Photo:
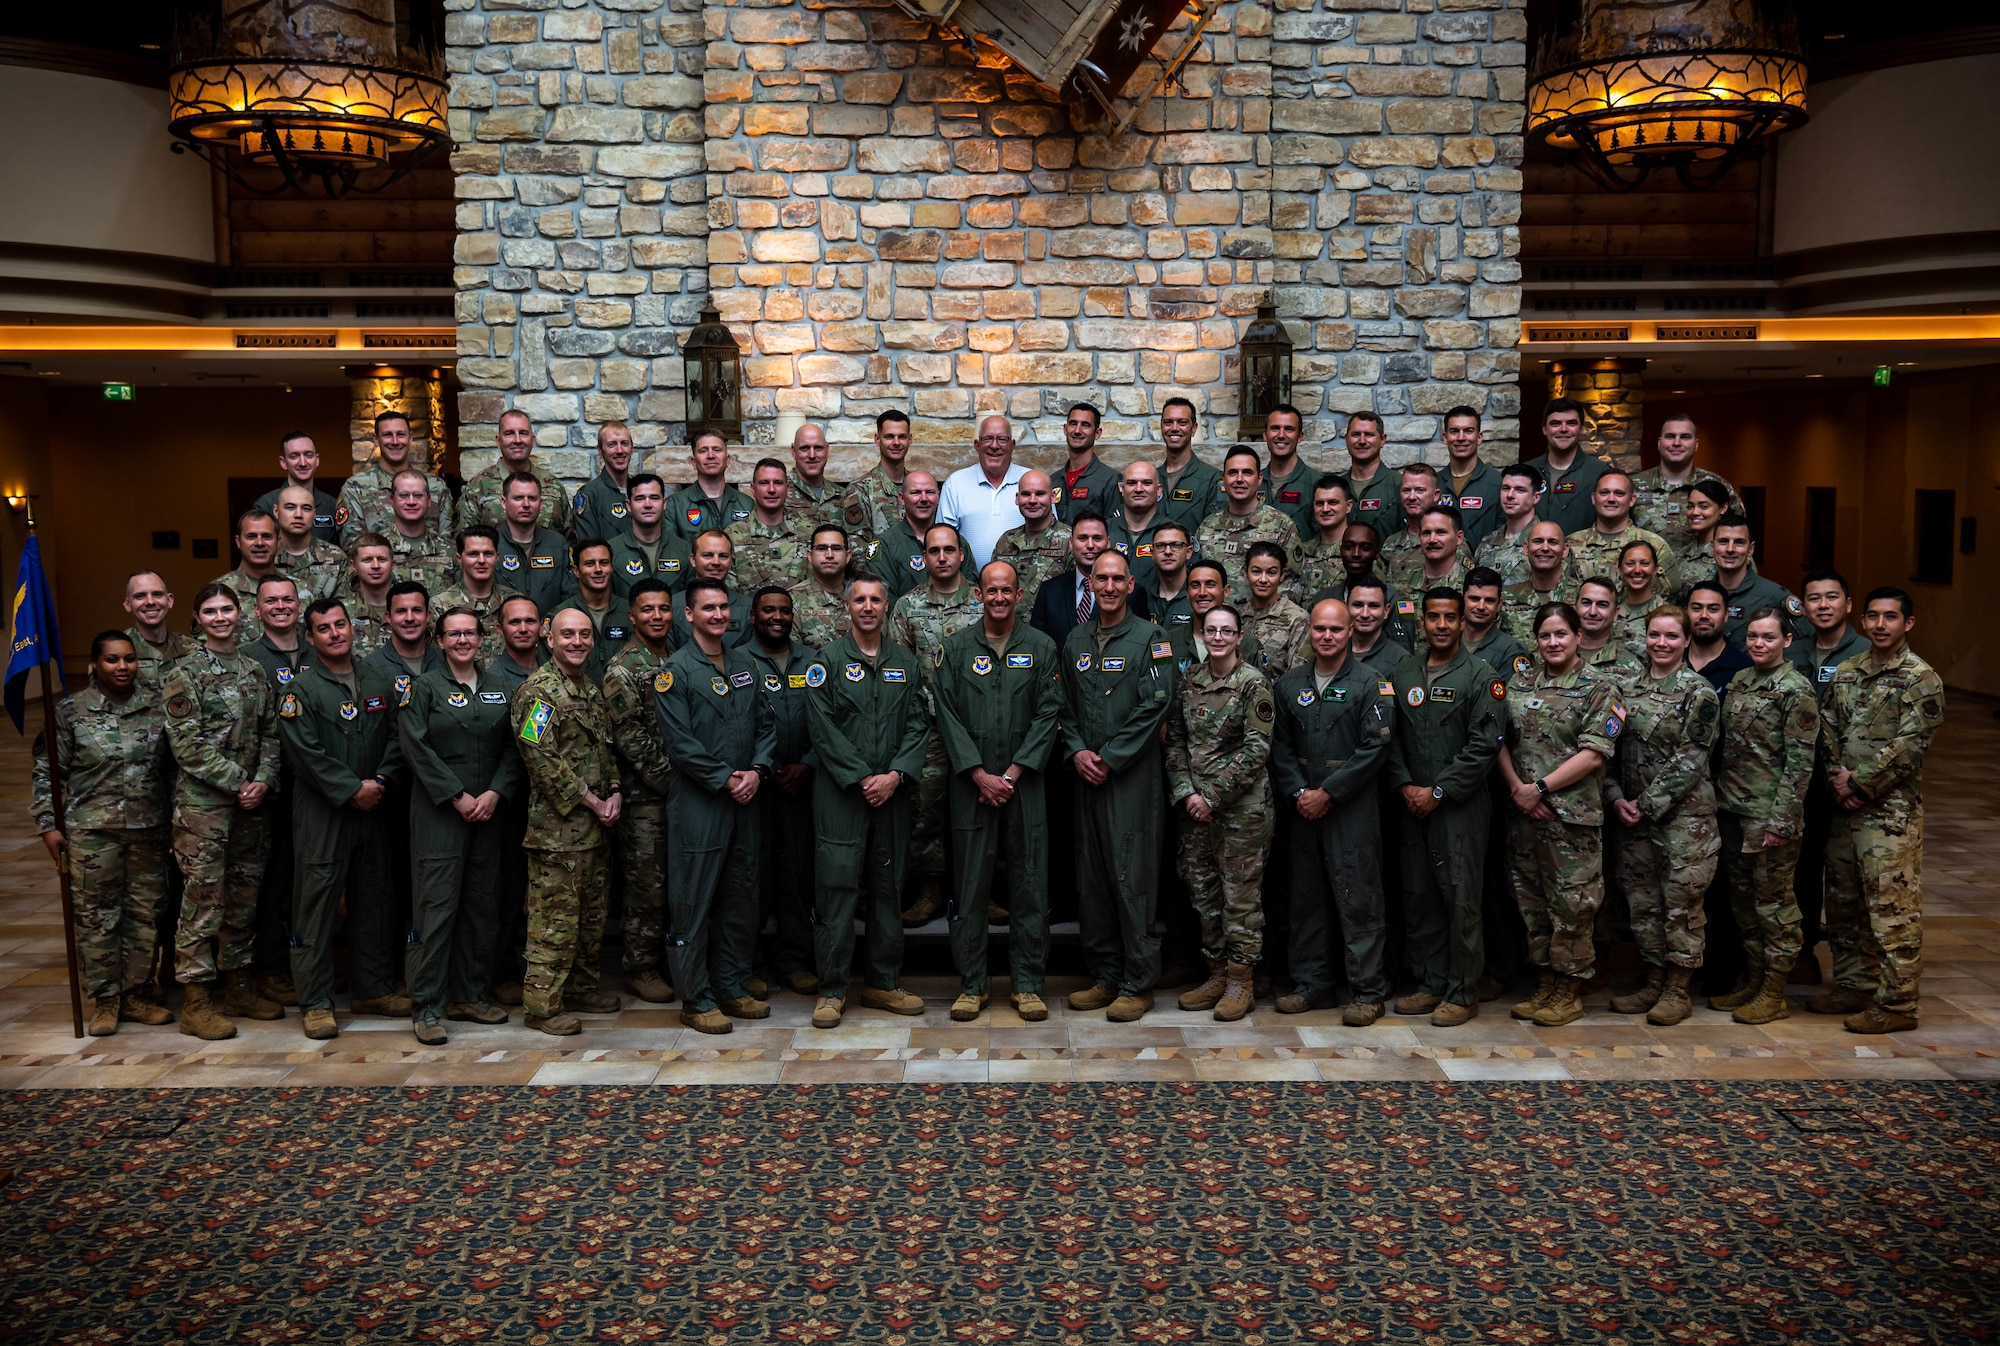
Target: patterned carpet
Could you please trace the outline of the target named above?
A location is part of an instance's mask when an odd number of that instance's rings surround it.
[[[0,1191],[0,1336],[31,1342],[966,1342],[1478,1342],[1869,1343],[1989,1341],[2000,1312],[2000,1091],[1985,1083],[1650,1083],[880,1085],[657,1088],[27,1092],[0,1099],[0,1163],[17,1173]]]

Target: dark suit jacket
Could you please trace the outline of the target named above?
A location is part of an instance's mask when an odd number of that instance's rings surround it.
[[[1051,637],[1060,649],[1077,624],[1075,574],[1074,570],[1050,577],[1037,589],[1030,616],[1030,625]],[[1135,587],[1129,600],[1130,610],[1137,615],[1150,620],[1150,604],[1145,590]]]

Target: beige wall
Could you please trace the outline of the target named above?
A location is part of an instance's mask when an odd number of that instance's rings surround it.
[[[1851,580],[1857,599],[1874,585],[1895,584],[1910,590],[1919,608],[1914,644],[1952,686],[2000,695],[2000,605],[1993,596],[2000,591],[2000,425],[1974,411],[2000,374],[2000,367],[1987,367],[1898,380],[1891,388],[1751,392],[1695,399],[1683,404],[1699,421],[1704,463],[1739,485],[1766,487],[1767,514],[1760,569],[1795,590],[1804,573],[1807,486],[1837,488],[1835,564]],[[1952,585],[1915,584],[1914,492],[1920,488],[1957,491],[1957,514],[1978,519],[1978,546],[1975,555],[1956,554]],[[1668,407],[1648,407],[1649,445]]]

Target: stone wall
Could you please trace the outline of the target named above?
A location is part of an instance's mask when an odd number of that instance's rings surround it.
[[[994,51],[939,32],[891,5],[792,0],[694,0],[449,0],[458,174],[462,443],[476,451],[508,404],[529,410],[549,446],[587,447],[603,419],[628,418],[642,447],[682,440],[678,341],[708,287],[746,352],[748,442],[771,443],[780,413],[823,421],[836,442],[861,443],[882,408],[911,411],[919,440],[947,460],[966,453],[979,414],[1007,412],[1029,444],[1056,445],[1066,403],[1087,398],[1106,408],[1106,440],[1137,450],[1167,396],[1188,395],[1203,411],[1203,444],[1237,438],[1234,348],[1261,295],[1272,291],[1296,347],[1294,399],[1308,415],[1308,445],[1335,446],[1348,414],[1365,407],[1387,417],[1392,464],[1441,454],[1441,412],[1463,400],[1487,413],[1489,454],[1511,461],[1518,443],[1516,232],[1525,47],[1523,0],[1235,0],[1214,18],[1194,59],[1115,143],[1098,127],[1076,127],[1061,102]],[[1314,462],[1343,465],[1337,449],[1308,448]],[[1143,65],[1128,94],[1154,78]],[[657,464],[680,474],[683,454]]]
[[[1585,428],[1584,448],[1626,473],[1640,470],[1643,435],[1645,360],[1604,358],[1555,361],[1549,369],[1549,397],[1567,397],[1583,404]]]

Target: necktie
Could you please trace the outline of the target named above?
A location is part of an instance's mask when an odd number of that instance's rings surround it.
[[[1079,625],[1087,623],[1094,618],[1094,596],[1086,583],[1081,589],[1077,606],[1077,620]]]

